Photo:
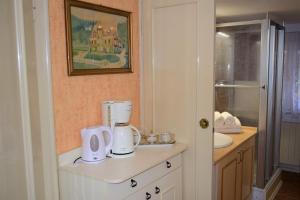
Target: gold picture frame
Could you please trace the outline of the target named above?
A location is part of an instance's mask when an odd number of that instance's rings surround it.
[[[69,76],[83,75],[100,74],[123,73],[128,73],[133,72],[131,61],[132,43],[131,36],[131,12],[116,9],[75,0],[65,0],[65,10],[66,32],[67,49],[68,71]]]

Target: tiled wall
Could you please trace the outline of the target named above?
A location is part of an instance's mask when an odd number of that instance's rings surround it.
[[[67,70],[66,39],[65,34],[64,6],[64,0],[51,0],[49,3],[50,29],[51,45],[52,80],[53,80],[53,90],[54,110],[57,152],[60,154],[81,146],[80,129],[84,127],[102,123],[101,114],[101,102],[105,100],[115,99],[122,100],[131,100],[133,103],[132,123],[138,126],[140,122],[139,117],[140,113],[139,90],[139,39],[138,16],[138,0],[85,0],[88,2],[96,4],[120,9],[132,12],[132,48],[132,65],[135,73],[102,75],[76,76],[68,77]]]

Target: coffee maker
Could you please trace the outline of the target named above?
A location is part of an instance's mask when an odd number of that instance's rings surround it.
[[[118,158],[129,157],[134,155],[134,150],[140,142],[141,138],[140,131],[139,133],[138,129],[130,124],[129,123],[132,110],[132,105],[131,101],[104,101],[102,105],[102,113],[103,121],[104,125],[108,126],[112,129],[113,133],[113,141],[111,153],[112,153],[112,157]],[[136,144],[134,144],[133,139],[133,135],[132,128],[138,135],[138,140]]]

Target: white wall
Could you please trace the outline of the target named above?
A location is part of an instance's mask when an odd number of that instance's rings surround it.
[[[280,152],[280,167],[287,170],[300,172],[300,123],[284,122],[283,120],[282,125],[281,131]],[[286,49],[286,55],[285,59],[290,58],[289,62],[286,62],[284,67],[287,68],[289,65],[290,67],[285,73],[291,74],[295,73],[290,69],[297,65],[295,62],[293,51],[292,53],[290,49]],[[297,34],[294,32],[300,32],[300,23],[296,24],[287,24],[286,27],[287,34]],[[295,41],[287,38],[286,41],[292,43],[288,47],[292,46],[295,47],[294,44]],[[283,98],[283,109],[286,105],[290,105],[290,102],[285,102],[285,98]],[[291,81],[287,87],[291,89]],[[287,96],[294,95],[290,91]]]
[[[286,26],[286,31],[289,32],[300,32],[300,23],[296,23],[298,24],[286,24],[286,25],[285,28]]]

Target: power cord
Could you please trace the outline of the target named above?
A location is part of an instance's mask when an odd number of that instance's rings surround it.
[[[77,158],[73,161],[73,165],[77,163],[76,162],[82,158],[81,156]]]

